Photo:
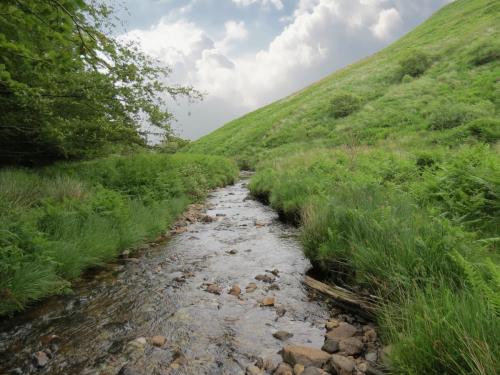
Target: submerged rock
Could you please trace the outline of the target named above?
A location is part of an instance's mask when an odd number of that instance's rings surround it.
[[[166,342],[166,337],[164,336],[158,335],[151,337],[151,343],[153,346],[160,347],[164,346]]]
[[[36,366],[40,368],[45,367],[48,363],[50,359],[48,355],[43,351],[39,351],[33,354],[33,361],[35,365]]]
[[[274,333],[273,332],[273,337],[274,337],[279,340],[283,341],[288,339],[294,336],[293,335],[293,334],[289,332],[285,331],[278,331]]]
[[[234,296],[239,297],[241,293],[241,288],[237,285],[236,284],[232,286],[229,292],[229,294]]]
[[[275,302],[275,297],[269,296],[263,298],[260,304],[261,304],[261,306],[269,307],[274,306]]]

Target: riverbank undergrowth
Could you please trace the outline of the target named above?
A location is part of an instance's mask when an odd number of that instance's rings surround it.
[[[210,189],[233,182],[237,175],[237,165],[222,157],[181,154],[141,153],[136,155],[111,157],[83,162],[63,163],[42,169],[5,169],[0,171],[0,315],[6,314],[21,310],[29,303],[49,295],[64,292],[70,288],[71,282],[86,269],[101,265],[117,256],[124,249],[131,248],[154,238],[167,229],[169,225],[188,203],[201,200]]]

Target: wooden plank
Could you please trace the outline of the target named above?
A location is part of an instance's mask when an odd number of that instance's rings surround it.
[[[304,276],[304,283],[309,287],[331,298],[341,307],[354,313],[373,320],[376,310],[376,305],[370,299],[359,296],[343,288],[333,285],[329,285],[321,282],[308,276]]]

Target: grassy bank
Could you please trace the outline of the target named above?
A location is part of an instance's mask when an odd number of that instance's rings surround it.
[[[156,153],[144,153],[125,157],[112,157],[85,162],[59,164],[39,170],[17,169],[5,169],[0,171],[0,315],[20,310],[32,301],[67,290],[75,279],[87,268],[97,266],[116,257],[120,251],[152,239],[165,230],[172,221],[185,207],[188,203],[202,199],[208,190],[232,182],[237,174],[236,166],[225,158],[182,154],[168,155]]]
[[[396,374],[492,374],[500,372],[500,272],[498,250],[500,227],[500,93],[498,83],[500,72],[500,31],[498,25],[500,5],[493,0],[458,0],[444,8],[415,30],[383,51],[348,67],[297,93],[232,122],[192,145],[191,151],[233,156],[243,166],[257,169],[250,186],[254,194],[264,198],[285,217],[301,223],[305,253],[317,268],[333,281],[345,285],[362,287],[382,297],[385,303],[380,306],[379,320],[384,341],[393,347],[388,360]]]

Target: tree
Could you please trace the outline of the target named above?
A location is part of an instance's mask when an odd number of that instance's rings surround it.
[[[199,97],[199,93],[190,87],[170,86],[165,83],[170,70],[139,51],[138,47],[132,43],[125,44],[110,36],[113,28],[112,9],[93,0],[3,0],[0,5],[0,164],[31,164],[61,159],[82,158],[97,156],[118,145],[145,144],[140,129],[141,122],[146,121],[169,132],[172,116],[166,105],[169,98],[178,96]]]

